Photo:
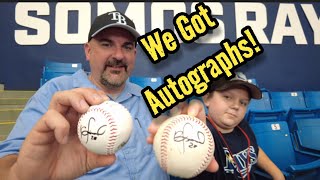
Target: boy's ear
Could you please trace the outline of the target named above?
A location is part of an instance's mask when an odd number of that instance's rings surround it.
[[[209,106],[210,98],[210,96],[211,98],[210,93],[208,93],[202,96],[202,98],[203,102],[207,108]]]

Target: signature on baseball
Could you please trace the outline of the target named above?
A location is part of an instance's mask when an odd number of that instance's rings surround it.
[[[86,144],[87,142],[88,144],[90,134],[91,136],[91,140],[97,140],[98,136],[100,136],[104,134],[106,130],[107,125],[104,125],[98,128],[96,132],[90,130],[90,125],[91,121],[94,121],[95,123],[95,118],[91,117],[88,122],[88,125],[86,126],[80,126],[81,136],[81,137],[83,136],[87,136]]]
[[[183,130],[181,131],[175,131],[174,137],[174,141],[177,142],[182,142],[183,152],[185,152],[185,149],[188,148],[194,148],[198,147],[199,144],[204,144],[205,142],[205,136],[203,132],[199,131],[195,132],[192,125],[190,123],[186,123],[183,127]]]

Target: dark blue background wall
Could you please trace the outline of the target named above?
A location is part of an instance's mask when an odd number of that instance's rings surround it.
[[[29,16],[38,17],[47,21],[50,25],[50,40],[44,45],[20,45],[15,41],[14,30],[28,30],[28,34],[37,34],[37,31],[31,28],[21,26],[15,21],[16,11],[16,3],[0,3],[0,38],[1,42],[0,49],[1,54],[0,65],[0,83],[5,84],[5,89],[20,90],[35,90],[39,88],[42,68],[45,59],[51,59],[63,62],[79,62],[83,63],[86,70],[90,70],[86,61],[83,50],[83,44],[60,44],[55,41],[55,13],[56,3],[48,3],[50,8],[50,15],[39,16],[34,12],[30,11]],[[265,52],[251,62],[240,68],[243,71],[251,78],[256,78],[260,86],[275,91],[312,90],[320,90],[319,75],[318,75],[320,64],[320,46],[314,42],[314,33],[300,4],[311,4],[314,8],[318,17],[317,28],[320,29],[320,3],[303,3],[295,2],[294,4],[308,44],[296,44],[294,37],[284,37],[282,44],[261,44],[264,48]],[[136,68],[133,75],[154,76],[165,76],[169,74],[174,76],[186,71],[190,67],[221,49],[220,44],[205,44],[193,43],[191,44],[181,44],[180,50],[177,53],[169,55],[169,58],[155,65],[150,62],[139,46],[138,49]],[[236,24],[235,3],[223,3],[223,15],[214,16],[224,22],[225,28],[225,37],[232,41],[236,41]],[[263,3],[267,9],[267,25],[264,30],[270,42],[271,40],[280,3]],[[152,3],[144,3],[145,11],[145,16],[140,18],[145,18],[145,33],[151,31],[151,19]],[[158,18],[165,18],[164,27],[173,29],[172,21],[173,15],[171,11],[166,11],[163,17]],[[78,26],[76,13],[70,13],[69,22],[70,31],[74,31],[73,28]],[[129,3],[115,3],[116,9],[125,12]],[[91,20],[97,15],[97,3],[91,3]],[[187,14],[191,12],[190,2],[185,4]],[[255,15],[249,14],[248,17],[254,18]],[[286,24],[294,23],[288,21]]]

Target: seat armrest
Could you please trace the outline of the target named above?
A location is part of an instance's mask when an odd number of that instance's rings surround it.
[[[320,159],[317,160],[306,164],[296,165],[291,165],[289,166],[288,171],[295,173],[296,173],[312,170],[316,169],[320,169]]]

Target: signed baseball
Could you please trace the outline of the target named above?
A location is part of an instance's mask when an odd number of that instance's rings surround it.
[[[132,131],[133,122],[130,114],[128,110],[122,105],[116,102],[112,101],[106,101],[101,104],[90,106],[87,112],[81,115],[78,123],[77,130],[78,136],[82,144],[89,150],[95,153],[104,155],[109,154],[113,154],[123,146],[128,140]]]
[[[153,145],[157,160],[164,171],[174,176],[184,178],[190,178],[195,176],[201,173],[206,169],[213,158],[214,150],[214,140],[210,131],[206,125],[200,120],[192,116],[186,115],[178,115],[170,118],[161,124],[155,136]]]

